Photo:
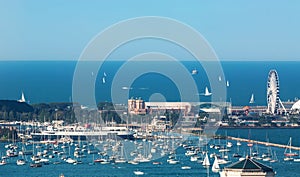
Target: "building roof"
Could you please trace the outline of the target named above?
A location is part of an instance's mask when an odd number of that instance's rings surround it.
[[[294,110],[298,109],[299,111],[300,109],[300,100],[299,100],[295,103],[294,103],[291,109]]]
[[[227,169],[240,169],[244,171],[249,171],[258,172],[256,171],[263,172],[273,172],[273,170],[272,168],[250,158],[251,157],[246,157],[244,160],[240,161],[237,162],[230,165],[224,168]]]

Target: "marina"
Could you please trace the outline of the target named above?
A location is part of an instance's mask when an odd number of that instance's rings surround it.
[[[193,136],[189,135],[171,139],[157,139],[151,140],[143,139],[135,140],[110,138],[103,140],[84,141],[80,140],[68,141],[59,143],[55,141],[43,142],[33,142],[35,141],[22,142],[0,143],[0,150],[4,163],[0,167],[2,172],[10,173],[14,171],[14,176],[22,176],[32,174],[38,175],[46,172],[45,177],[64,175],[65,177],[70,176],[75,176],[76,172],[85,169],[87,176],[128,176],[213,176],[217,177],[224,167],[244,159],[249,155],[255,160],[259,162],[272,167],[278,176],[289,176],[298,173],[297,168],[293,169],[291,168],[298,165],[298,156],[294,156],[294,159],[289,161],[284,160],[285,156],[285,149],[287,145],[280,145],[270,146],[274,143],[263,142],[252,139],[253,147],[248,146],[249,139],[230,136],[224,139],[209,139],[205,136]],[[273,140],[272,131],[275,136],[277,129],[272,129],[268,130],[260,130],[271,135],[268,137]],[[230,135],[237,133],[233,130],[226,130],[226,134],[224,130],[220,130],[221,135]],[[240,131],[240,137],[247,137],[247,131]],[[19,153],[27,150],[32,152],[27,154]],[[24,169],[24,173],[19,172],[15,170],[20,169]],[[286,134],[286,144],[289,139],[288,134]],[[283,169],[289,169],[290,171],[286,173]],[[299,136],[294,136],[293,139],[299,139]],[[289,129],[286,131],[295,131],[295,129]],[[299,140],[294,142],[298,145]],[[235,155],[240,153],[240,157]],[[24,162],[19,160],[24,158]],[[113,169],[113,174],[109,171]],[[291,146],[295,149],[299,148]],[[172,136],[179,136],[175,134]]]
[[[231,3],[227,1],[137,1],[55,1],[18,0],[14,1],[1,1],[0,58],[0,177],[219,177],[300,177],[300,81],[299,77],[300,59],[300,22],[300,1],[259,1],[255,0]]]

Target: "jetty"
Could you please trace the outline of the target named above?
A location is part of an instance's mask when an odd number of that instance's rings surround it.
[[[261,144],[262,145],[275,147],[284,148],[290,148],[294,150],[300,150],[300,147],[297,147],[293,146],[285,145],[274,143],[267,142],[254,140],[248,139],[240,138],[229,136],[227,136],[227,139],[232,140],[244,142],[249,142],[257,144]]]

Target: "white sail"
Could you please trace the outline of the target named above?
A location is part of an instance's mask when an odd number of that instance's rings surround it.
[[[212,166],[212,171],[216,173],[220,171],[220,168],[217,157],[216,155],[215,158],[214,162]]]
[[[106,80],[105,81],[105,77],[102,78],[102,83],[105,84]]]
[[[255,102],[254,99],[254,94],[252,94],[250,99],[249,103],[252,104]]]
[[[21,99],[17,101],[20,102],[26,102],[25,97],[23,92],[22,91]]]
[[[229,87],[229,81],[227,81],[226,84],[227,87]]]
[[[207,153],[206,151],[205,157],[202,163],[203,166],[210,166],[209,158]]]
[[[209,92],[208,87],[206,87],[205,90],[204,96],[209,96],[213,94]]]

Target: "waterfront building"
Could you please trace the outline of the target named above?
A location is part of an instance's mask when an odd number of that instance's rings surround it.
[[[140,98],[136,99],[132,98],[128,100],[128,112],[129,114],[142,115],[146,114],[145,104],[144,100],[143,100]]]

